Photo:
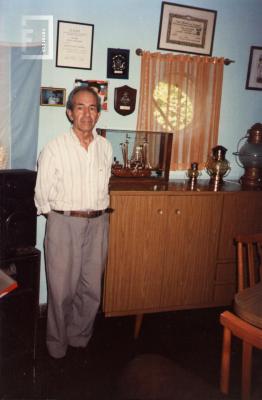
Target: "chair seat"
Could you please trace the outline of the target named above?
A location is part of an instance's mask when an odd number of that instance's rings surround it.
[[[234,310],[237,315],[244,320],[253,325],[259,328],[262,328],[262,281],[251,287],[245,289],[235,295],[234,300]]]

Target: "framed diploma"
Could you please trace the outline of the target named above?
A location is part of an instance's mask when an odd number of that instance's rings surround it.
[[[71,68],[83,69],[92,70],[93,35],[94,37],[94,25],[90,24],[65,21],[58,21],[57,30],[57,40],[56,63],[56,67]]]
[[[213,42],[215,30],[217,11],[213,10],[181,5],[167,2],[162,2],[158,40],[158,44],[157,48],[165,50],[211,56],[213,47]]]

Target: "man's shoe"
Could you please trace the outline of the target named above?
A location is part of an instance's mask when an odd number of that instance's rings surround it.
[[[67,365],[68,363],[71,368],[83,367],[85,363],[85,357],[86,353],[85,352],[85,348],[81,347],[75,347],[70,345],[68,346],[67,355]]]
[[[48,366],[52,372],[59,374],[59,373],[63,373],[65,369],[66,365],[66,356],[65,356],[61,358],[55,358],[49,355],[48,362]]]

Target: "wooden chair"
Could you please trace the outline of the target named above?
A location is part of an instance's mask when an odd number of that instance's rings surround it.
[[[234,298],[234,313],[227,311],[223,312],[220,317],[220,323],[224,326],[222,356],[220,384],[221,393],[228,394],[229,388],[231,342],[232,335],[241,339],[243,344],[242,353],[242,384],[241,386],[242,400],[246,400],[250,399],[251,376],[252,348],[254,347],[262,349],[262,250],[262,233],[250,235],[240,235],[236,236],[237,250],[238,286],[237,293]]]

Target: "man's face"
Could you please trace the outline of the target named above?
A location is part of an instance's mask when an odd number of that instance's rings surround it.
[[[80,91],[74,95],[73,100],[73,110],[67,110],[68,115],[73,124],[74,129],[79,135],[91,134],[94,127],[100,115],[97,110],[97,100],[94,94],[84,91]]]

